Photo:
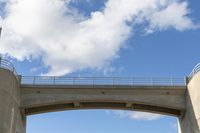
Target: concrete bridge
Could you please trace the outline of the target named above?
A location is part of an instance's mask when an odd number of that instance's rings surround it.
[[[199,65],[196,67],[188,78],[180,78],[136,77],[41,77],[35,76],[31,77],[18,75],[11,63],[8,61],[0,59],[0,133],[26,133],[26,116],[28,115],[64,110],[89,109],[110,109],[133,110],[157,113],[174,116],[179,118],[180,132],[185,133],[200,133],[200,80]]]

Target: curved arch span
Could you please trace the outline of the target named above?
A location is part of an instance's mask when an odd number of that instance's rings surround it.
[[[120,110],[139,111],[145,112],[154,113],[165,115],[175,116],[176,117],[180,117],[184,112],[184,110],[181,110],[164,107],[149,105],[141,104],[137,103],[133,104],[129,104],[121,102],[111,102],[105,101],[107,102],[99,101],[94,102],[90,101],[85,101],[87,102],[73,102],[56,104],[39,106],[32,107],[28,107],[24,109],[26,115],[30,115],[43,113],[59,111],[72,110],[91,109],[107,109]]]

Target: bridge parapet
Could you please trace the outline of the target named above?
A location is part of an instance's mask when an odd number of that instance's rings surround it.
[[[109,86],[133,86],[184,86],[185,84],[185,80],[184,78],[164,77],[64,77],[46,76],[22,76],[21,79],[21,85],[62,85],[75,86],[79,85],[99,86],[99,85],[104,86],[102,85]]]
[[[193,69],[191,73],[189,75],[190,79],[191,78],[200,71],[200,63],[198,63]]]
[[[6,69],[14,73],[14,75],[18,76],[18,75],[13,65],[10,61],[3,59],[0,57],[0,68]]]

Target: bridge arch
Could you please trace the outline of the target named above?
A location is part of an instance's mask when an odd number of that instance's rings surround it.
[[[163,107],[157,106],[148,105],[139,103],[129,104],[128,105],[126,101],[122,102],[122,101],[117,102],[115,101],[100,101],[97,100],[93,101],[82,101],[78,102],[70,101],[72,102],[61,103],[46,105],[31,107],[24,108],[25,114],[28,115],[44,113],[51,112],[60,111],[73,110],[92,109],[107,109],[118,110],[137,111],[147,112],[151,113],[155,113],[164,115],[168,115],[172,116],[179,117],[184,114],[184,110],[181,110]]]

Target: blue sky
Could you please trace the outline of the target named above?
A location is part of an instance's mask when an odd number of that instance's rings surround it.
[[[185,1],[181,0],[164,0],[164,5],[155,3],[162,0],[151,0],[151,3],[126,0],[104,0],[100,1],[96,0],[77,0],[64,3],[60,0],[48,0],[51,2],[56,2],[53,7],[47,0],[16,0],[19,4],[9,4],[7,0],[0,0],[0,23],[3,28],[0,44],[0,54],[6,58],[12,61],[19,74],[24,75],[49,75],[82,76],[141,76],[182,77],[187,76],[195,65],[200,62],[200,46],[199,41],[200,35],[199,24],[200,17],[199,10],[200,1],[196,0]],[[64,133],[68,132],[73,133],[122,133],[130,133],[134,132],[139,133],[177,133],[176,122],[176,118],[165,116],[156,116],[149,120],[152,116],[151,114],[142,116],[137,119],[136,114],[127,112],[100,110],[83,110],[79,111],[68,111],[28,116],[27,133]],[[156,8],[152,8],[150,4],[154,4]],[[139,8],[139,4],[146,5]],[[138,8],[139,11],[133,10]]]

